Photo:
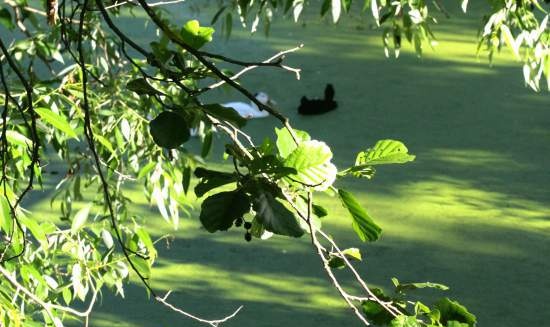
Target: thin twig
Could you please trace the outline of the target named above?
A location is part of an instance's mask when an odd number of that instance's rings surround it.
[[[286,50],[282,51],[263,61],[262,63],[271,63],[273,60],[280,59],[277,63],[276,67],[280,67],[295,73],[298,80],[300,79],[300,75],[301,69],[288,67],[288,66],[281,65],[282,57],[287,54],[297,51],[304,47],[302,43],[300,45],[291,49]],[[229,78],[234,81],[247,72],[260,66],[255,64],[254,64],[243,69]],[[200,91],[203,92],[203,90],[210,90],[218,87],[226,83],[226,81],[222,80],[221,81],[214,83]]]

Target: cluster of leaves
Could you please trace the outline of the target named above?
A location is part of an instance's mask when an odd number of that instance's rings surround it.
[[[493,61],[494,53],[507,46],[518,60],[523,62],[523,74],[526,85],[539,92],[541,81],[544,77],[550,90],[550,62],[549,55],[550,38],[548,28],[548,20],[547,1],[531,0],[487,0],[491,12],[484,16],[479,35],[478,52],[485,51],[488,55],[489,61]],[[397,58],[404,39],[413,45],[417,55],[421,56],[426,45],[432,47],[438,44],[433,28],[438,22],[436,15],[449,17],[450,16],[442,1],[404,0],[395,1],[381,0],[365,0],[356,8],[352,6],[352,0],[324,0],[320,6],[320,16],[330,15],[333,22],[337,23],[345,13],[355,10],[370,16],[381,31],[385,54],[389,57],[392,52]],[[212,21],[213,25],[224,16],[222,27],[228,37],[231,32],[232,20],[235,14],[246,29],[250,26],[251,32],[255,32],[260,23],[264,23],[264,29],[267,33],[275,15],[291,15],[296,23],[300,20],[305,9],[312,4],[304,0],[265,0],[261,1],[249,0],[225,0],[218,2],[219,8]],[[467,12],[469,0],[460,0],[462,11]]]
[[[377,301],[367,300],[362,302],[362,307],[363,311],[370,321],[379,326],[402,327],[471,327],[476,325],[477,321],[476,317],[467,310],[464,306],[457,302],[446,298],[442,298],[432,305],[428,306],[419,301],[413,301],[407,300],[409,292],[417,290],[430,288],[440,290],[448,290],[448,287],[442,284],[428,282],[420,283],[400,283],[397,278],[393,278],[394,289],[391,295],[386,295],[382,289],[373,289],[373,291],[379,299],[389,303],[393,303],[400,308],[402,314],[396,317],[390,315]]]

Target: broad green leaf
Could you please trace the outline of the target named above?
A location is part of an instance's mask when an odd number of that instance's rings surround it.
[[[363,301],[361,305],[363,312],[369,321],[373,323],[378,326],[386,326],[393,320],[394,316],[389,313],[384,307],[377,302],[369,300],[370,301]],[[381,297],[377,294],[376,294],[379,299]],[[384,300],[386,299],[381,299]]]
[[[259,187],[257,191],[253,196],[253,208],[256,212],[256,218],[263,226],[266,230],[276,234],[295,237],[299,237],[305,234],[293,213],[280,202],[274,198],[272,194],[261,187]]]
[[[203,226],[211,233],[218,231],[228,230],[236,219],[241,217],[250,210],[250,204],[248,196],[240,190],[235,190],[233,191],[217,193],[205,199],[201,206],[200,220]]]
[[[93,204],[88,204],[78,211],[75,215],[72,222],[71,227],[71,232],[73,233],[77,233],[85,224],[88,218],[92,205]]]
[[[362,256],[360,250],[357,248],[349,248],[342,251],[342,252],[345,256],[347,259],[352,260],[360,261],[362,260]],[[341,268],[345,267],[345,262],[338,252],[331,255],[331,256],[328,263],[331,268]]]
[[[275,128],[275,130],[277,137],[276,145],[280,156],[283,158],[285,158],[297,148],[297,144],[294,141],[289,131],[285,128],[280,128],[282,129]],[[294,129],[294,132],[299,142],[309,141],[310,137],[308,133],[304,131]]]
[[[197,167],[195,171],[195,176],[201,179],[195,187],[195,193],[197,197],[201,197],[207,192],[213,189],[227,184],[232,183],[237,181],[237,175],[233,173],[229,173],[210,170],[201,167]]]
[[[441,316],[440,321],[446,326],[448,322],[455,321],[465,324],[469,327],[475,327],[477,322],[476,316],[472,314],[468,311],[466,307],[457,302],[445,297],[441,299],[435,304],[435,308],[439,310]]]
[[[390,164],[400,164],[415,160],[415,156],[408,154],[408,149],[402,142],[394,140],[379,140],[373,148],[360,152],[357,156],[355,166]]]
[[[150,133],[155,143],[162,147],[170,149],[176,148],[188,140],[190,136],[189,128],[184,118],[180,115],[171,111],[165,111],[161,113],[154,119],[150,123]]]
[[[244,127],[247,121],[246,119],[242,117],[234,110],[228,110],[228,108],[224,107],[219,104],[208,104],[200,106],[204,111],[209,114],[220,120],[227,121],[235,125],[240,128]]]
[[[381,234],[382,230],[373,220],[368,214],[365,209],[361,206],[353,194],[349,192],[339,188],[338,193],[343,204],[348,210],[352,217],[352,225],[356,233],[362,241],[374,241],[378,240]]]
[[[13,21],[10,13],[8,9],[4,8],[0,9],[0,25],[2,25],[8,29],[12,29],[15,28],[15,25]]]
[[[313,140],[302,142],[284,161],[284,166],[296,169],[297,173],[287,176],[288,180],[302,184],[303,186],[312,187],[314,190],[321,191],[325,190],[332,185],[336,177],[337,171],[336,167],[329,161],[332,159],[332,153],[329,147],[323,142]]]
[[[418,283],[401,283],[396,279],[398,278],[392,278],[392,281],[395,286],[397,292],[399,293],[417,289],[428,288],[438,289],[444,291],[449,289],[449,287],[445,285],[437,283],[428,282]]]
[[[161,94],[161,92],[160,92],[153,87],[147,82],[145,78],[137,78],[127,83],[127,89],[136,93],[139,95],[145,94],[148,95],[152,95]]]
[[[35,108],[36,113],[39,115],[42,120],[48,123],[69,137],[79,140],[77,135],[66,119],[66,118],[46,108]]]
[[[250,172],[257,175],[260,174],[266,174],[273,175],[273,178],[278,179],[288,175],[297,173],[296,169],[289,167],[285,167],[283,163],[277,156],[273,155],[265,155],[256,158],[250,162],[249,166]]]
[[[402,315],[395,317],[391,322],[389,326],[392,327],[419,327],[423,326],[417,320],[416,316],[411,316]]]
[[[212,36],[215,31],[212,27],[201,27],[197,20],[189,20],[183,27],[180,34],[184,42],[188,45],[196,49],[200,48],[207,43],[212,41]]]

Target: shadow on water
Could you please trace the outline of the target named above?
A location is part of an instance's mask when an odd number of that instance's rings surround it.
[[[418,158],[415,162],[402,167],[381,167],[373,181],[343,180],[338,185],[355,191],[385,229],[383,239],[376,244],[358,244],[366,253],[366,262],[358,266],[373,284],[389,288],[389,278],[395,276],[404,281],[433,281],[445,283],[453,288],[448,294],[473,309],[483,327],[541,326],[550,319],[547,303],[550,287],[547,276],[550,269],[547,256],[550,251],[550,170],[550,100],[547,94],[536,94],[523,87],[520,66],[505,55],[499,56],[491,69],[483,57],[475,58],[475,37],[479,15],[451,19],[442,27],[438,47],[434,54],[428,48],[423,59],[417,59],[407,45],[398,60],[383,58],[379,33],[359,24],[363,19],[355,18],[333,26],[321,20],[308,19],[305,29],[282,21],[274,25],[269,39],[249,36],[236,30],[230,43],[219,42],[213,50],[246,60],[266,58],[275,52],[303,42],[307,45],[302,51],[288,56],[288,64],[303,68],[301,81],[288,72],[254,70],[241,82],[249,88],[266,91],[276,100],[281,111],[289,116],[295,127],[311,131],[313,137],[326,141],[334,150],[336,164],[342,168],[352,163],[357,152],[384,138],[401,139]],[[325,278],[306,238],[290,242],[280,239],[268,242],[245,244],[239,231],[213,236],[200,229],[196,220],[184,222],[169,250],[164,249],[153,279],[153,287],[163,290],[174,289],[173,301],[194,313],[207,317],[219,317],[243,303],[245,310],[226,326],[358,326]],[[144,291],[132,284],[126,292],[127,302],[106,293],[90,326],[110,326],[116,320],[123,326],[195,325],[189,321],[144,299]],[[339,108],[323,116],[301,118],[295,111],[301,96],[321,96],[325,83],[334,84]],[[335,198],[322,196],[320,201],[336,213],[325,223],[329,231],[346,246],[359,246],[351,232],[343,210]],[[257,138],[272,134],[273,118],[249,122],[245,130]],[[122,17],[118,22],[144,42],[143,22]],[[202,99],[206,102],[243,99],[235,93],[216,91]],[[218,163],[223,143],[218,141],[211,159]],[[424,299],[433,300],[436,295],[429,293]]]

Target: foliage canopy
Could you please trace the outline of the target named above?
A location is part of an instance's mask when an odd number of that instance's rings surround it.
[[[0,326],[62,326],[69,315],[87,320],[100,291],[106,288],[124,296],[124,285],[133,271],[153,297],[168,309],[215,327],[238,313],[219,320],[205,320],[175,307],[148,285],[156,257],[155,242],[134,212],[124,186],[129,183],[141,183],[150,202],[156,205],[161,216],[177,229],[180,214],[187,211],[193,175],[197,180],[193,193],[203,199],[199,220],[209,233],[240,227],[245,229],[245,239],[267,239],[274,234],[292,237],[309,237],[330,280],[360,322],[391,326],[475,326],[476,318],[458,302],[445,298],[430,306],[410,299],[409,292],[424,288],[447,289],[444,285],[432,283],[401,283],[393,278],[395,288],[391,294],[368,287],[351,262],[363,259],[358,248],[343,249],[321,227],[321,218],[331,214],[314,200],[315,193],[324,192],[338,196],[350,217],[350,225],[360,241],[377,241],[383,230],[352,193],[337,186],[341,178],[373,178],[376,165],[407,163],[415,159],[401,141],[383,139],[360,153],[349,167],[340,170],[334,165],[331,147],[304,131],[296,130],[282,113],[258,101],[237,79],[255,67],[277,67],[299,75],[299,69],[283,65],[284,56],[298,50],[300,46],[277,54],[265,61],[249,62],[202,50],[212,39],[215,29],[192,20],[179,27],[160,2],[91,0],[55,1],[4,0],[0,10],[1,156],[0,239]],[[531,88],[538,91],[542,80],[550,81],[548,17],[542,5],[536,0],[489,0],[477,49],[492,55],[506,45],[523,64],[524,79]],[[419,56],[427,45],[435,45],[435,16],[447,14],[442,1],[402,0],[398,1],[366,0],[358,10],[369,14],[382,33],[386,54],[399,54],[403,39],[412,43]],[[274,16],[290,14],[296,22],[310,2],[302,0],[221,0],[211,23],[230,36],[234,17],[254,32],[262,23],[267,32]],[[242,130],[247,120],[216,103],[201,103],[199,97],[225,84],[232,87],[279,120],[281,128],[275,128],[273,135],[259,144]],[[63,224],[54,224],[26,211],[21,205],[26,195],[43,182],[43,165],[53,156],[52,151],[68,167],[51,200],[59,205]],[[145,14],[158,30],[160,37],[147,44],[139,44],[119,29],[117,19],[128,5]],[[235,169],[231,172],[214,171],[205,161],[213,143],[213,133],[226,134],[225,154]],[[353,8],[351,0],[323,0],[319,15],[330,15],[334,23]],[[358,295],[346,292],[332,269],[350,269],[356,283]],[[200,155],[189,151],[185,146],[190,137],[190,129],[205,125]],[[221,62],[241,69],[233,73],[218,68]],[[78,300],[88,304],[82,312],[71,306]],[[461,0],[462,9],[466,12],[469,1]]]

